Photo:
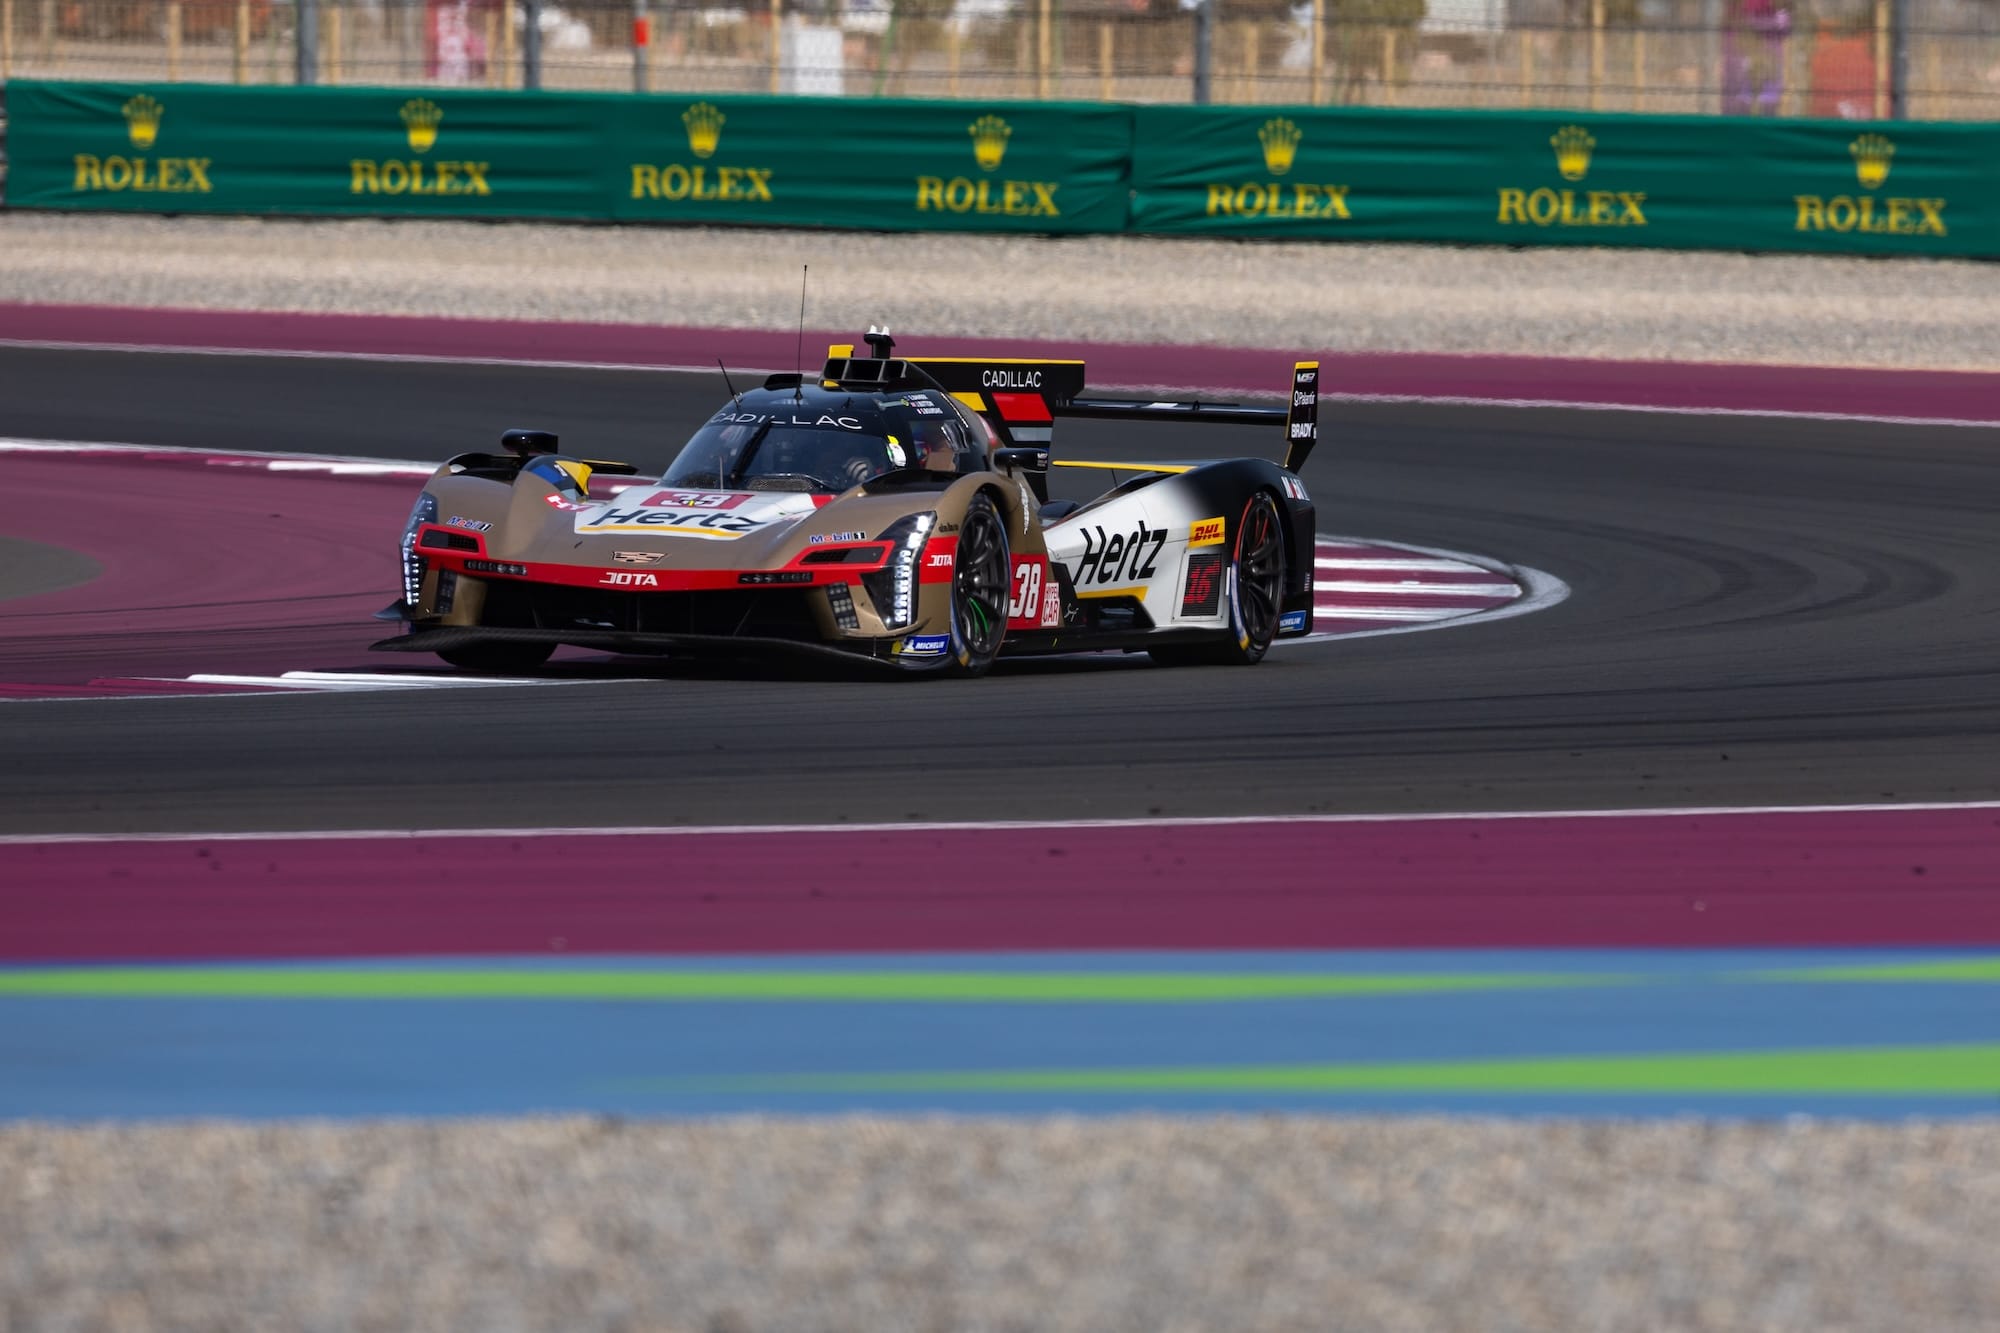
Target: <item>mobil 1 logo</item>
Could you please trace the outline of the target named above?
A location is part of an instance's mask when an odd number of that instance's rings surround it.
[[[1110,533],[1102,526],[1081,529],[1084,550],[1072,562],[1072,579],[1078,590],[1153,579],[1167,533],[1166,528],[1152,528],[1141,519],[1132,530]]]

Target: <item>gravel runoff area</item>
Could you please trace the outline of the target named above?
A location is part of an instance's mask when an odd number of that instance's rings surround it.
[[[1738,1123],[1146,1117],[1117,1119],[721,1121],[665,1124],[596,1119],[0,1129],[0,1330],[508,1330],[873,1333],[889,1330],[1600,1330],[1990,1330],[2000,1326],[2000,1123]]]
[[[1557,248],[1513,249],[1088,237],[1072,239],[459,222],[131,217],[0,213],[0,301],[546,319],[769,329],[796,327],[801,263],[813,266],[808,321],[818,328],[886,321],[899,332],[1314,348],[1996,370],[2000,364],[2000,265],[1967,261],[1839,258]]]

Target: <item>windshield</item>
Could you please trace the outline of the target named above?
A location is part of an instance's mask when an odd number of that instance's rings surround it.
[[[786,403],[774,410],[734,404],[714,416],[690,439],[662,480],[670,485],[723,489],[841,491],[893,471],[916,468],[952,474],[985,469],[985,455],[959,414],[939,393],[915,392],[887,401],[845,401],[826,411],[810,402]]]

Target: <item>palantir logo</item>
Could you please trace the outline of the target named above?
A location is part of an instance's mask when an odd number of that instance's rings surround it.
[[[988,114],[979,118],[968,127],[968,133],[972,136],[976,162],[982,170],[990,171],[998,169],[1002,163],[1012,131],[1006,121],[997,115]]]
[[[681,116],[687,134],[690,150],[697,158],[708,159],[717,151],[722,128],[727,118],[715,105],[705,102],[697,102],[689,107]]]
[[[444,116],[443,110],[430,100],[419,98],[405,102],[398,113],[406,128],[407,139],[411,150],[419,154],[427,153],[437,142],[440,123]]]
[[[131,144],[141,151],[149,149],[155,144],[164,109],[161,103],[149,95],[140,94],[127,101],[121,109],[128,125],[128,133]]]
[[[1294,122],[1287,118],[1280,117],[1267,121],[1261,128],[1258,135],[1267,169],[1274,175],[1283,175],[1289,172],[1294,162],[1298,146],[1304,136]]]

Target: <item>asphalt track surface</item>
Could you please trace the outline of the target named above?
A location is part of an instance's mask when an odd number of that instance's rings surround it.
[[[565,1108],[634,1111],[1291,1107],[1943,1114],[1990,1111],[2000,1069],[1992,1006],[1997,809],[1173,826],[1192,816],[1980,801],[2000,796],[1996,428],[1493,407],[1333,404],[1308,477],[1327,531],[1484,553],[1564,579],[1572,597],[1535,615],[1435,632],[1287,647],[1255,671],[1156,669],[1136,659],[1020,664],[973,683],[767,677],[657,666],[630,680],[410,693],[54,700],[0,704],[0,834],[865,823],[847,832],[0,843],[0,1069],[15,1069],[0,1115],[419,1114]],[[280,668],[364,665],[410,484],[272,477],[259,513],[214,513],[160,469],[13,457],[3,464],[34,512],[4,523],[21,616],[115,586],[131,603],[79,610],[70,631],[11,638],[1,680],[171,663],[197,671],[217,643]],[[554,427],[576,452],[657,467],[718,398],[716,377],[660,372],[0,349],[0,435],[435,460],[517,424]],[[1276,441],[1234,429],[1191,438],[1085,421],[1062,428],[1067,456],[1183,457],[1264,450]],[[160,559],[98,573],[63,553],[65,532],[97,524],[160,533]],[[320,602],[286,597],[288,574],[352,568],[353,590]],[[997,820],[1136,818],[1119,829],[962,827]],[[237,540],[204,549],[206,527],[236,521]]]
[[[1479,627],[1290,649],[1253,671],[1153,669],[1136,660],[1020,665],[968,684],[730,678],[689,669],[649,682],[543,690],[10,705],[0,716],[0,832],[792,823],[1960,801],[2000,797],[2000,577],[1991,555],[2000,505],[2000,428],[1380,403],[1331,406],[1309,477],[1325,530],[1482,552],[1555,573],[1574,593],[1552,611]],[[486,443],[505,425],[548,425],[576,452],[657,467],[717,398],[719,378],[655,372],[0,349],[0,435],[430,459]],[[1142,438],[1118,423],[1065,423],[1063,454],[1179,458],[1266,449],[1276,442],[1244,429]],[[286,625],[284,544],[255,572]],[[390,600],[392,532],[384,531],[380,584]],[[100,506],[83,494],[74,521],[93,522]]]

